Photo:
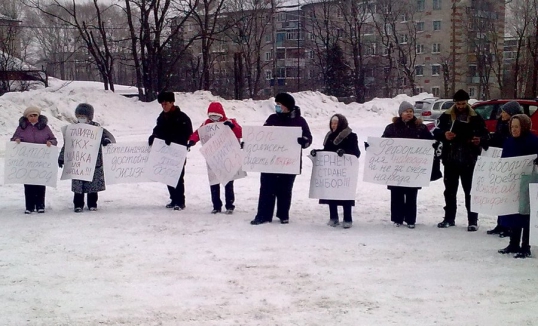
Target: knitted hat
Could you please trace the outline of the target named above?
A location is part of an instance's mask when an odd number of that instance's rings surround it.
[[[412,109],[414,112],[414,108],[413,106],[410,102],[404,101],[400,104],[398,111],[399,116],[401,117],[402,113],[409,109]]]
[[[466,101],[470,99],[470,97],[468,93],[465,90],[461,89],[454,94],[453,99],[455,102],[462,101]]]
[[[278,93],[275,98],[275,102],[280,103],[291,111],[295,108],[295,102],[294,97],[287,93]]]
[[[522,114],[523,112],[522,108],[517,101],[511,101],[504,104],[501,109],[505,112],[511,116],[518,114]]]
[[[26,108],[23,114],[24,117],[28,118],[29,115],[33,114],[37,114],[39,116],[42,110],[34,106],[29,106],[31,107]]]
[[[173,92],[165,91],[163,91],[158,94],[158,102],[160,103],[167,102],[174,103],[175,101],[175,96]]]
[[[82,103],[78,105],[75,110],[75,115],[79,115],[87,117],[91,122],[93,119],[94,113],[94,109],[92,105],[86,103]]]
[[[530,118],[527,115],[523,114],[517,114],[513,116],[512,116],[510,120],[510,128],[512,124],[512,121],[516,119],[519,120],[521,129],[521,133],[522,135],[530,132],[530,131],[532,127],[532,122]]]

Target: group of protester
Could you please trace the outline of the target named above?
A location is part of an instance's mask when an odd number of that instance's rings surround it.
[[[421,120],[415,117],[413,104],[405,101],[399,106],[398,115],[385,129],[381,137],[436,140],[442,143],[442,162],[444,166],[445,203],[443,220],[436,226],[443,228],[454,227],[457,207],[457,192],[460,180],[465,194],[465,204],[467,211],[468,231],[478,231],[478,214],[470,210],[470,194],[474,167],[482,149],[494,146],[503,148],[502,157],[509,157],[538,154],[538,138],[531,133],[531,122],[517,102],[510,102],[504,105],[495,132],[491,137],[482,118],[468,104],[469,96],[463,89],[454,94],[454,105],[440,116],[437,127],[432,134]],[[272,222],[276,204],[276,216],[283,225],[289,223],[292,192],[296,174],[261,173],[257,212],[250,224],[257,225]],[[200,140],[199,130],[193,131],[191,119],[175,104],[174,92],[163,91],[157,97],[162,109],[147,143],[151,146],[156,138],[163,139],[167,146],[173,143],[191,148]],[[286,92],[275,96],[275,112],[268,117],[263,126],[300,127],[303,134],[296,140],[303,150],[313,143],[309,126],[292,96]],[[530,215],[514,214],[498,217],[498,225],[487,234],[510,234],[510,244],[499,253],[516,253],[515,257],[521,258],[530,257],[529,234]],[[331,151],[340,156],[348,154],[360,157],[357,135],[351,129],[345,116],[341,114],[334,114],[329,121],[329,129],[323,141],[323,149],[313,149],[310,153],[313,157],[320,151]],[[39,108],[30,107],[25,110],[11,141],[44,144],[48,146],[57,145],[57,141]],[[391,220],[398,228],[405,222],[410,230],[415,228],[417,213],[417,195],[419,187],[388,186],[391,193]],[[105,190],[102,151],[100,146],[93,181],[72,180],[74,212],[82,212],[85,204],[83,195],[87,193],[87,205],[89,210],[97,210],[98,192]],[[201,126],[221,122],[233,131],[240,143],[242,136],[242,128],[237,120],[228,118],[220,102],[213,102],[208,107],[207,118]],[[335,200],[321,199],[319,203],[329,205],[329,226],[335,227],[339,225],[338,206],[343,206],[343,228],[352,227],[352,209],[355,200]],[[45,186],[25,185],[26,214],[45,212]],[[180,211],[185,208],[185,187],[184,182],[185,166],[175,187],[168,186],[170,201],[165,207]],[[82,103],[75,108],[76,123],[85,123],[95,126],[100,125],[93,121],[94,109],[90,104]],[[235,208],[233,180],[225,184],[225,214],[232,214]],[[211,185],[212,214],[221,213],[223,204],[220,198],[220,184]],[[101,147],[115,142],[113,135],[103,128]],[[63,168],[65,144],[58,157],[58,166]]]

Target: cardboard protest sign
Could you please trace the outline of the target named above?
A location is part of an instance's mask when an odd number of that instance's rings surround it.
[[[301,147],[298,143],[296,139],[302,136],[302,129],[298,127],[252,126],[245,126],[243,129],[244,153],[243,166],[243,171],[290,174],[300,174]]]
[[[515,214],[519,212],[520,179],[522,174],[532,174],[533,162],[537,155],[529,155],[506,158],[494,158],[479,156],[473,172],[473,176],[471,194],[471,211],[491,215],[498,215]]]
[[[63,130],[64,134],[64,165],[62,173],[61,180],[72,179],[87,181],[92,181],[94,174],[103,131],[101,127],[94,126],[89,124],[78,123],[69,125]]]
[[[502,155],[502,148],[494,147],[489,147],[488,150],[486,150],[482,149],[481,156],[496,158],[500,158]]]
[[[530,233],[529,244],[532,246],[538,246],[538,184],[529,184],[530,206]]]
[[[201,150],[202,155],[206,158],[207,163],[210,169],[214,174],[219,183],[225,184],[232,180],[240,169],[242,164],[242,155],[240,145],[235,135],[230,128],[226,127],[219,130],[204,145]]]
[[[434,156],[433,140],[424,140],[397,138],[390,138],[368,137],[369,148],[366,152],[366,164],[364,168],[364,172],[363,181],[385,185],[411,187],[422,187],[429,186]]]
[[[123,183],[131,183],[146,182],[150,181],[144,173],[145,166],[149,159],[149,155],[151,147],[145,142],[134,142],[132,143],[120,143],[110,144],[103,148],[103,164],[105,180],[107,185]]]
[[[358,181],[359,162],[356,156],[346,154],[340,157],[334,152],[318,151],[315,157],[308,156],[313,162],[312,173],[310,183],[309,198],[343,200],[354,200]]]
[[[182,172],[186,160],[187,150],[185,146],[174,143],[172,143],[168,146],[162,139],[155,138],[149,154],[148,161],[144,169],[143,175],[150,180],[166,184],[172,187],[176,187]]]
[[[20,184],[39,185],[56,187],[58,174],[58,166],[57,162],[59,150],[56,146],[52,146],[48,147],[43,144],[35,144],[22,142],[18,144],[13,141],[6,143],[4,184]]]

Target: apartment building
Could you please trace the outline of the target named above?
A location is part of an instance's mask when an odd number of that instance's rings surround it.
[[[0,51],[7,53],[10,56],[20,57],[21,46],[19,38],[19,26],[21,21],[8,17],[4,15],[0,14]]]

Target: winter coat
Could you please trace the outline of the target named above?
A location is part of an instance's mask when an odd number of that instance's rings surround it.
[[[35,125],[32,125],[26,117],[21,117],[19,120],[19,125],[16,130],[11,140],[14,141],[19,138],[23,142],[38,144],[46,144],[48,140],[53,145],[57,146],[57,140],[48,125],[48,120],[46,116],[40,115],[39,114],[38,121]]]
[[[161,112],[158,118],[151,137],[159,138],[163,140],[186,146],[190,137],[193,132],[192,124],[190,118],[183,112],[182,112],[178,106],[173,106],[176,108],[172,111],[166,112]]]
[[[352,132],[351,128],[347,127],[343,129],[337,128],[335,132],[329,131],[325,137],[323,151],[327,151],[336,152],[340,149],[344,150],[345,154],[355,155],[358,159],[360,157],[361,153],[358,146],[358,138],[356,134]],[[334,200],[320,199],[319,202],[321,204],[333,204],[342,206],[346,205],[355,206],[355,200]]]
[[[512,157],[529,155],[538,154],[538,137],[527,131],[525,134],[517,138],[509,137],[505,142],[503,146],[502,157]],[[504,227],[511,228],[520,228],[529,227],[530,215],[522,214],[511,214],[507,215],[503,215],[499,216],[499,224]]]
[[[400,138],[417,139],[432,140],[433,138],[432,134],[428,131],[427,126],[423,124],[422,120],[415,117],[408,121],[404,122],[401,117],[394,117],[391,124],[387,125],[384,132],[382,136],[384,138]],[[410,187],[388,186],[387,189],[404,188],[416,188],[420,189],[420,187]]]
[[[100,146],[99,149],[93,178],[91,182],[87,181],[72,179],[72,191],[75,193],[93,193],[106,190],[103,165],[102,152],[102,146]],[[107,130],[103,127],[103,133],[101,139],[101,145],[105,139],[109,139],[112,143],[116,143],[114,136]],[[64,135],[64,145],[61,150],[59,156],[59,160],[64,161],[65,141],[65,133],[66,127],[62,127],[62,132]],[[94,126],[100,127],[100,125],[93,121],[87,123]]]
[[[489,142],[489,146],[494,147],[502,148],[504,143],[510,136],[509,120],[502,120],[500,117],[497,121],[496,128],[494,133],[491,137]]]
[[[460,113],[456,108],[454,104],[450,109],[446,110],[439,118],[437,127],[434,131],[434,138],[442,142],[443,144],[442,161],[444,165],[453,165],[464,168],[474,168],[477,158],[481,151],[481,147],[488,148],[489,134],[484,121],[468,104],[466,112]],[[453,123],[457,120],[462,121],[465,127],[465,133],[459,135],[456,132],[456,137],[450,141],[445,138],[445,133],[453,128]],[[480,145],[474,145],[471,141],[473,137],[480,137]]]
[[[223,108],[220,104],[218,105],[210,105],[208,109],[208,115],[213,114],[218,114],[222,116],[218,121],[214,121],[210,119],[206,119],[197,130],[193,132],[188,141],[194,141],[196,144],[200,139],[198,131],[199,128],[208,124],[216,122],[222,122],[229,121],[234,124],[234,128],[232,130],[239,141],[242,137],[242,128],[236,120],[232,118],[227,118],[227,117]]]

